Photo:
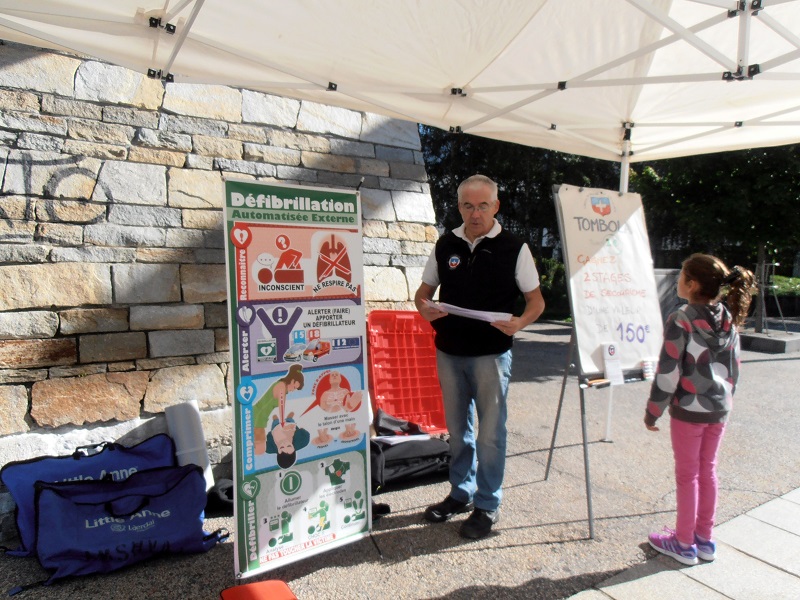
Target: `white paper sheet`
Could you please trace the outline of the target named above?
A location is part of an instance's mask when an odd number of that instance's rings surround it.
[[[460,307],[450,304],[425,300],[426,304],[432,307],[447,313],[460,316],[489,322],[502,321],[507,321],[511,319],[512,314],[508,313],[484,311],[479,311]]]

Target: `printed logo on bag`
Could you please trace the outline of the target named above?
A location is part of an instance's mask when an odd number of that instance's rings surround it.
[[[143,510],[126,517],[122,517],[104,516],[90,520],[86,519],[84,523],[84,529],[94,529],[109,526],[110,530],[117,533],[134,532],[141,532],[146,531],[156,526],[157,521],[169,518],[172,514],[168,508],[158,513],[150,510]]]

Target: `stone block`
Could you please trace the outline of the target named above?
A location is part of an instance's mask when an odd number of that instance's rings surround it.
[[[207,327],[213,328],[228,327],[229,323],[228,316],[228,310],[227,303],[216,303],[212,304],[205,304],[205,323]]]
[[[173,248],[140,248],[136,250],[136,262],[141,263],[179,263],[196,262],[193,251],[189,249]]]
[[[22,339],[53,338],[58,328],[58,316],[55,312],[45,311],[27,311],[25,312],[0,313],[0,339]]]
[[[12,150],[8,156],[5,176],[3,180],[3,193],[8,194],[17,194],[43,196],[54,198],[89,199],[95,187],[101,163],[98,159],[44,152]]]
[[[260,144],[266,143],[267,137],[266,129],[263,127],[255,125],[249,125],[234,123],[230,123],[228,129],[228,138],[238,140],[244,142],[250,142]],[[246,93],[245,89],[242,94]]]
[[[28,396],[27,387],[20,385],[0,385],[0,405],[3,409],[0,413],[0,435],[11,435],[28,431],[29,427],[25,419],[28,409]]]
[[[157,129],[168,132],[184,133],[193,135],[198,134],[216,137],[225,137],[228,129],[228,124],[223,121],[175,115],[161,114],[159,119],[159,123]]]
[[[100,246],[127,247],[157,247],[164,246],[166,242],[166,233],[163,229],[157,228],[130,226],[111,224],[88,225],[84,229],[84,243]]]
[[[82,118],[101,122],[103,113],[103,107],[97,104],[69,99],[56,96],[49,94],[43,94],[41,102],[41,112],[47,114]]]
[[[60,307],[110,304],[112,300],[110,272],[108,265],[97,265],[60,263],[58,264],[7,265],[0,268],[0,311],[56,306]]]
[[[48,378],[48,369],[0,369],[0,384],[12,384],[32,382],[43,380]]]
[[[429,195],[425,194],[406,191],[392,191],[393,202],[398,221],[403,221],[425,223],[436,223],[436,218],[432,201]]]
[[[158,206],[126,205],[112,205],[108,211],[108,221],[113,224],[147,227],[180,227],[182,223],[181,212],[179,209]]]
[[[177,302],[181,301],[179,272],[178,265],[156,264],[134,264],[130,265],[113,265],[113,282],[116,302],[123,304],[146,304],[170,302]]]
[[[332,146],[331,142],[328,137],[293,132],[279,129],[270,129],[267,133],[267,143],[271,146],[306,151],[325,153],[330,153]]]
[[[341,156],[303,151],[301,157],[303,166],[309,169],[329,171],[333,171],[343,173],[356,173],[356,160],[351,157]]]
[[[391,192],[383,190],[361,187],[362,215],[364,219],[368,219],[391,222],[396,220],[395,209],[392,200]]]
[[[195,400],[201,410],[223,407],[227,405],[227,396],[222,371],[215,365],[190,365],[157,370],[153,374],[144,399],[143,409],[149,413],[161,413],[166,407],[189,401]]]
[[[65,145],[64,140],[59,137],[48,135],[29,133],[21,133],[17,141],[16,146],[21,149],[32,150],[46,152],[61,152]],[[67,151],[67,153],[75,154],[76,153]]]
[[[79,337],[80,351],[80,363],[124,361],[147,357],[147,342],[145,334],[141,332],[125,332],[123,333],[110,333],[95,335],[83,335]]]
[[[37,95],[26,91],[0,90],[0,110],[11,110],[28,112],[39,113],[39,100]],[[44,95],[43,98],[48,97],[52,98],[52,96]]]
[[[112,105],[103,107],[103,120],[107,122],[130,125],[139,128],[157,129],[159,125],[159,113],[155,111],[140,110],[123,106],[115,106]]]
[[[178,83],[167,83],[162,107],[165,111],[179,115],[209,119],[214,119],[232,122],[240,122],[242,118],[242,93],[234,88],[218,85]]]
[[[375,146],[374,144],[334,138],[330,140],[330,149],[322,150],[322,152],[330,152],[331,154],[353,156],[363,158],[375,158]]]
[[[44,367],[73,364],[77,362],[77,347],[74,339],[50,339],[46,340],[12,340],[0,341],[0,369],[16,369]]]
[[[361,132],[362,122],[361,113],[347,109],[306,101],[302,101],[297,120],[297,130],[299,131],[326,135],[331,134],[353,139],[358,139]]]
[[[49,51],[32,51],[30,47],[12,44],[5,44],[0,55],[0,87],[56,94],[69,97],[73,96],[73,84],[76,71],[81,63],[80,59],[53,53]]]
[[[159,165],[138,164],[116,161],[106,161],[100,171],[96,186],[91,199],[96,202],[138,204],[156,206],[167,206],[166,167]]]
[[[222,211],[214,210],[204,210],[185,209],[181,211],[182,227],[190,229],[210,229],[223,231],[223,215]]]
[[[296,166],[300,165],[301,159],[301,152],[297,150],[260,144],[245,143],[243,157],[245,160],[266,162],[271,164],[282,165]]]
[[[365,266],[364,271],[365,300],[370,301],[408,301],[410,298],[408,283],[403,272],[399,268]]]
[[[143,74],[122,67],[94,61],[84,61],[79,67],[75,75],[75,91],[74,95],[76,99],[97,102],[106,102],[112,104],[122,104],[152,110],[158,109],[161,105],[164,94],[164,89],[160,81],[148,78]]]
[[[87,224],[100,221],[105,217],[106,207],[102,205],[91,203],[87,201],[57,200],[40,200],[36,202],[36,219],[41,222],[54,222]]]
[[[73,378],[53,379],[34,383],[31,393],[31,416],[39,426],[55,427],[70,424],[79,426],[88,423],[106,422],[111,420],[128,421],[139,417],[141,403],[148,386],[149,373],[144,371],[109,373]]]
[[[50,261],[55,263],[58,262],[83,262],[106,263],[123,263],[134,262],[136,254],[134,249],[126,248],[114,248],[91,246],[84,246],[79,248],[53,248],[50,254]]]
[[[29,222],[10,220],[0,220],[0,240],[4,243],[11,243],[16,244],[33,242],[36,229],[35,223]]]
[[[91,157],[106,160],[124,160],[128,154],[127,146],[108,144],[101,144],[90,142],[75,140],[66,140],[63,145],[63,153]]]
[[[136,131],[133,141],[134,144],[152,148],[169,150],[183,152],[191,152],[192,148],[192,140],[191,135],[167,132],[146,128],[141,128]]]
[[[10,130],[20,130],[25,132],[64,136],[67,132],[67,123],[65,119],[61,117],[34,114],[12,111],[0,111],[0,127]]]
[[[105,123],[86,119],[73,118],[68,121],[68,137],[76,139],[95,143],[120,145],[124,146],[128,145],[133,137],[135,130],[131,127],[122,125]]]
[[[241,112],[242,120],[247,123],[258,123],[280,127],[293,128],[297,123],[300,102],[296,100],[243,89],[242,94]]]
[[[177,208],[214,208],[221,209],[224,201],[224,190],[221,175],[217,172],[211,171],[189,170],[171,168],[169,172],[168,199],[169,206]]]
[[[371,113],[364,113],[362,117],[362,125],[361,140],[390,146],[419,150],[421,146],[417,122],[405,121]]]
[[[404,241],[424,242],[428,241],[426,235],[426,227],[418,223],[401,222],[399,223],[390,223],[387,227],[387,237]]]
[[[188,303],[221,302],[227,299],[227,279],[224,265],[182,265],[180,268],[181,286],[183,294],[183,300]]]
[[[420,165],[403,162],[390,162],[391,172],[391,177],[397,179],[405,179],[422,182],[427,182],[428,178],[424,165]]]
[[[128,308],[117,308],[107,307],[105,308],[71,309],[59,312],[60,324],[60,331],[62,335],[73,335],[90,332],[94,333],[128,331]]]
[[[83,228],[79,225],[70,225],[58,223],[43,223],[36,226],[36,230],[34,240],[38,242],[60,246],[80,246],[83,241]]]
[[[241,159],[243,156],[243,145],[241,141],[230,139],[199,135],[196,135],[192,137],[193,143],[193,150],[194,154],[233,159]]]
[[[204,311],[202,305],[179,305],[175,306],[131,306],[130,311],[130,330],[155,330],[178,329],[202,329],[204,325]]]
[[[165,150],[161,150],[138,147],[132,147],[128,152],[128,160],[134,162],[143,163],[147,163],[172,167],[182,167],[186,161],[186,157],[185,153]]]
[[[214,333],[210,330],[170,330],[168,331],[156,331],[148,333],[150,356],[154,358],[165,357],[172,357],[211,353],[215,351]]]

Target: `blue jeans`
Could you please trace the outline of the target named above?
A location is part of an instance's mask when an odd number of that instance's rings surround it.
[[[492,511],[497,509],[501,503],[506,451],[506,439],[507,397],[512,361],[511,349],[499,355],[469,356],[456,356],[437,350],[438,375],[443,395],[446,423],[450,436],[450,448],[452,456],[450,467],[451,496],[458,501],[466,502],[472,499],[477,508]],[[475,434],[475,414],[477,410],[478,438]]]

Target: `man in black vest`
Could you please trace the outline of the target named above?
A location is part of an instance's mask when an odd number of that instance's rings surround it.
[[[473,539],[485,538],[499,518],[506,449],[506,403],[511,367],[511,349],[514,334],[537,319],[545,309],[538,274],[528,245],[503,229],[495,218],[499,208],[496,183],[482,175],[472,175],[458,187],[458,205],[464,224],[440,237],[427,263],[415,299],[417,311],[434,326],[438,369],[452,456],[450,468],[451,491],[444,501],[426,508],[425,517],[430,522],[443,522],[457,514],[473,511],[460,528],[460,535]],[[441,303],[481,312],[477,319],[447,313],[431,303],[437,287]],[[520,294],[524,297],[525,307],[521,316],[511,316]],[[474,410],[479,424],[477,440]]]

